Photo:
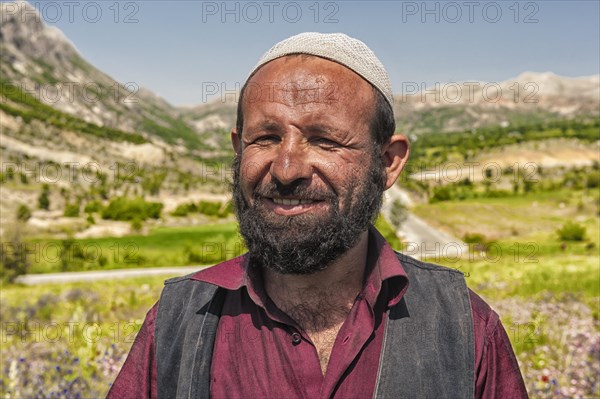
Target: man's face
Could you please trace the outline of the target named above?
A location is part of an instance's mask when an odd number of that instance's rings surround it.
[[[305,274],[321,270],[355,244],[379,210],[385,178],[381,156],[372,141],[368,125],[373,112],[374,100],[371,86],[358,75],[339,64],[316,57],[296,56],[277,59],[262,67],[249,81],[243,99],[244,121],[241,137],[234,134],[234,144],[237,154],[234,166],[234,199],[242,233],[254,261],[282,273]]]

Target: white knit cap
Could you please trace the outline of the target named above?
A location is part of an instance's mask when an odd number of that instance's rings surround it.
[[[383,65],[372,51],[362,41],[350,37],[342,33],[334,33],[328,34],[313,32],[306,32],[288,38],[276,44],[263,55],[250,74],[249,78],[263,65],[275,59],[292,54],[308,54],[327,59],[343,65],[354,71],[378,89],[384,96],[392,108],[394,100],[388,75]]]

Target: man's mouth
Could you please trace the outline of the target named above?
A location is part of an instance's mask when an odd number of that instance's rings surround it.
[[[280,205],[292,205],[292,206],[308,204],[315,202],[314,200],[306,199],[294,199],[276,198],[272,198],[272,200],[275,204]]]
[[[263,202],[269,210],[279,215],[292,216],[302,214],[311,211],[315,211],[326,205],[326,201],[314,199],[288,198],[263,197]]]

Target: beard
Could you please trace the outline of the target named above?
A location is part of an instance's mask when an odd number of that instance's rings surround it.
[[[248,249],[249,264],[255,267],[267,267],[282,274],[311,274],[324,269],[358,243],[360,236],[375,220],[381,207],[386,177],[381,153],[374,149],[371,155],[371,165],[363,171],[361,176],[347,179],[343,201],[345,209],[340,209],[340,196],[331,189],[310,189],[300,181],[285,185],[273,181],[261,186],[256,186],[252,194],[253,205],[249,204],[242,192],[241,183],[241,156],[236,156],[233,161],[233,183],[232,188],[235,212],[239,222],[240,232]],[[328,205],[327,215],[307,213],[291,216],[278,215],[266,209],[260,198],[284,197],[291,196],[300,199],[317,199],[325,201]]]

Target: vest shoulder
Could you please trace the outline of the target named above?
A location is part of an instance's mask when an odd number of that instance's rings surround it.
[[[244,271],[244,261],[245,257],[243,255],[220,263],[213,266],[206,267],[202,269],[184,276],[171,278],[164,281],[165,286],[176,284],[180,284],[188,282],[200,283],[223,286],[223,287],[231,289],[230,285],[234,286],[241,285]]]
[[[434,272],[438,272],[451,273],[464,277],[464,273],[459,270],[435,264],[422,261],[396,251],[395,252],[398,259],[406,270],[407,267],[416,270],[425,270]]]
[[[164,285],[168,285],[180,283],[190,280],[191,280],[192,277],[198,273],[198,270],[197,272],[193,272],[187,275],[171,278],[164,281]]]

